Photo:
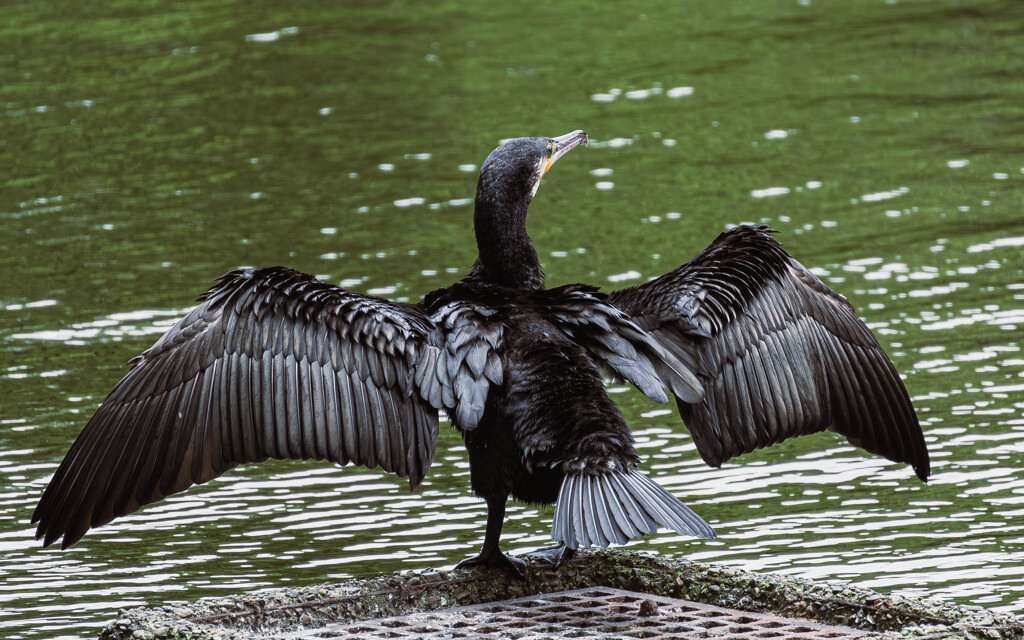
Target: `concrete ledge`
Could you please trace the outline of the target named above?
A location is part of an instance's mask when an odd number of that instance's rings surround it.
[[[911,599],[846,585],[815,582],[621,550],[585,550],[557,571],[543,564],[530,564],[525,581],[497,572],[424,570],[334,584],[257,591],[247,594],[205,599],[189,605],[125,610],[100,633],[101,640],[234,640],[271,638],[278,634],[322,627],[328,624],[401,615],[595,586],[618,588],[752,612],[765,613],[851,627],[895,638],[1024,639],[1024,619],[1012,615],[928,599]]]

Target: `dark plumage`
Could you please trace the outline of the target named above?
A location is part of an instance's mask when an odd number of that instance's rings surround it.
[[[429,294],[418,304],[401,304],[347,291],[283,267],[237,270],[222,276],[189,314],[137,358],[84,429],[48,485],[32,517],[45,544],[73,545],[88,530],[240,465],[272,458],[325,460],[376,467],[407,477],[415,489],[431,465],[438,431],[438,411],[444,409],[467,443],[473,490],[488,503],[487,531],[481,554],[462,563],[519,568],[522,561],[501,554],[498,545],[507,497],[556,505],[552,533],[556,546],[536,553],[557,566],[579,546],[619,544],[664,525],[681,533],[712,538],[712,527],[638,470],[639,460],[629,428],[605,390],[600,369],[628,381],[657,403],[673,397],[703,459],[711,466],[793,436],[831,429],[871,452],[911,465],[923,481],[929,474],[929,456],[907,392],[888,358],[849,304],[783,251],[767,226],[739,227],[721,235],[692,261],[651,282],[606,294],[583,284],[544,290],[544,276],[526,229],[527,210],[545,171],[562,155],[588,139],[579,131],[557,138],[520,138],[501,145],[482,164],[473,211],[479,258],[462,282]]]

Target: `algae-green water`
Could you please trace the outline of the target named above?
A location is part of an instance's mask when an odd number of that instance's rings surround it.
[[[931,449],[934,473],[926,486],[907,468],[857,450],[833,433],[801,438],[711,469],[702,464],[677,414],[627,388],[611,387],[635,432],[646,470],[709,521],[721,537],[707,542],[663,532],[630,545],[652,552],[1024,612],[1024,141],[1024,7],[1014,1],[948,0],[747,1],[422,3],[131,2],[8,2],[0,28],[0,634],[6,638],[91,637],[119,608],[453,564],[479,549],[486,507],[470,494],[466,456],[458,436],[444,423],[434,467],[418,492],[385,473],[311,463],[275,463],[246,467],[92,532],[70,550],[41,549],[29,521],[33,505],[65,452],[132,356],[151,344],[219,274],[241,265],[289,265],[359,291],[410,301],[461,276],[475,259],[471,204],[479,162],[504,138],[587,130],[593,144],[566,157],[545,179],[530,212],[530,228],[551,285],[583,281],[610,288],[638,283],[684,262],[732,224],[766,221],[792,254],[852,301],[904,375]],[[528,550],[546,543],[552,510],[512,504],[502,541],[509,552]]]

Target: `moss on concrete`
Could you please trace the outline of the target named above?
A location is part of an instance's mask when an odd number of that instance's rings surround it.
[[[857,628],[895,638],[933,637],[996,640],[1024,639],[1024,620],[1010,615],[928,599],[911,599],[847,585],[815,582],[770,574],[759,574],[728,567],[616,550],[586,550],[556,571],[540,563],[529,564],[525,580],[510,579],[506,574],[481,571],[433,571],[407,572],[337,584],[325,584],[299,588],[267,589],[247,594],[205,599],[190,605],[133,609],[123,612],[100,633],[101,640],[236,640],[262,638],[281,632],[311,629],[334,623],[407,614],[593,586],[605,586],[672,597],[741,610],[780,615]]]

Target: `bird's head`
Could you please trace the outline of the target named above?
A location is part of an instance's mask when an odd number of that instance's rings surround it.
[[[477,206],[491,209],[519,205],[528,205],[536,193],[542,177],[559,158],[581,144],[588,144],[587,134],[581,129],[555,138],[518,138],[506,141],[489,154],[481,167],[476,196]]]
[[[558,159],[577,146],[588,143],[588,137],[581,129],[555,138],[519,138],[506,141],[488,155],[480,170],[474,206],[474,228],[478,247],[479,257],[468,277],[519,289],[539,289],[543,287],[544,277],[536,252],[526,231],[526,218],[529,205],[539,186],[542,177]]]

